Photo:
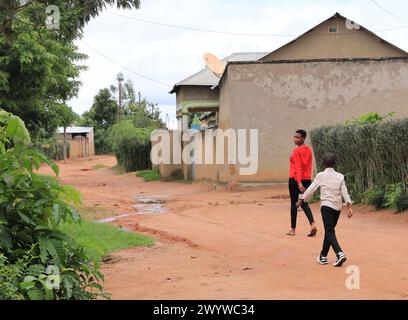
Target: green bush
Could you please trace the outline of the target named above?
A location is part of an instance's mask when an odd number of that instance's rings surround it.
[[[397,212],[400,212],[408,209],[408,194],[406,188],[402,183],[398,183],[398,184],[389,185],[386,187],[385,200],[385,206],[390,208]]]
[[[150,134],[153,130],[149,128],[136,128],[131,120],[125,120],[112,127],[110,137],[112,144],[112,148],[119,164],[128,172],[133,171],[146,170],[151,168],[150,153],[151,148],[150,139]]]
[[[24,300],[24,295],[19,292],[19,284],[21,280],[24,276],[25,263],[25,259],[21,259],[10,265],[7,258],[2,254],[0,254],[0,300]]]
[[[160,173],[154,170],[144,170],[142,171],[138,171],[136,174],[136,176],[144,178],[145,181],[156,181],[161,179],[160,174]]]
[[[382,121],[391,119],[395,114],[394,112],[391,112],[384,116],[381,115],[376,112],[371,112],[362,115],[356,119],[354,119],[350,121],[346,121],[345,124],[348,125],[352,124],[353,125],[364,125],[370,123],[374,124],[377,123],[382,122]]]
[[[381,209],[386,207],[385,190],[385,188],[381,186],[375,186],[370,189],[364,193],[362,201],[364,203],[372,205],[377,209]]]
[[[95,144],[95,153],[98,155],[112,154],[112,145],[111,141],[109,137],[110,130],[108,129],[95,128],[94,138]]]
[[[68,204],[80,204],[80,194],[71,187],[61,186],[55,177],[38,175],[36,172],[42,164],[48,164],[58,176],[58,167],[39,152],[29,147],[30,137],[26,128],[21,119],[0,109],[0,243],[1,261],[0,265],[1,289],[0,296],[6,299],[16,297],[35,300],[46,299],[95,299],[104,294],[99,282],[103,279],[103,275],[99,272],[98,267],[85,253],[83,248],[67,235],[58,229],[61,222],[79,222],[80,218],[75,209]],[[13,277],[6,276],[11,272],[15,273]]]
[[[391,185],[401,183],[406,186],[408,182],[408,149],[405,142],[408,134],[408,119],[402,119],[398,120],[387,120],[380,122],[377,121],[365,123],[331,126],[327,126],[315,129],[311,131],[311,138],[314,151],[317,161],[318,169],[322,170],[320,160],[325,152],[334,152],[338,158],[338,171],[342,172],[345,176],[347,184],[355,201],[363,201],[365,192],[377,186]]]

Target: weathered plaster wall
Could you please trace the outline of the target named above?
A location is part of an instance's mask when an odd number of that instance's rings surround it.
[[[395,112],[397,117],[408,117],[408,59],[384,60],[287,63],[231,64],[222,80],[220,96],[220,128],[259,128],[259,169],[257,174],[252,176],[241,176],[240,181],[285,181],[288,176],[288,159],[293,148],[292,136],[295,130],[301,128],[308,130],[317,127],[342,122],[372,111],[382,113]]]

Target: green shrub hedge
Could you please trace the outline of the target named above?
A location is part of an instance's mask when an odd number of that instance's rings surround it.
[[[355,201],[360,202],[368,198],[379,208],[385,206],[394,207],[400,211],[403,206],[407,192],[408,178],[408,150],[407,146],[408,128],[408,119],[401,119],[397,120],[388,120],[380,122],[354,123],[343,125],[327,126],[311,130],[311,139],[319,172],[322,168],[321,161],[323,154],[327,152],[334,152],[338,158],[337,170],[344,174],[349,188]],[[386,192],[399,194],[398,199],[391,199],[394,201],[387,201]],[[398,201],[402,202],[402,206],[394,204]]]
[[[94,136],[95,144],[95,153],[98,155],[112,154],[112,146],[110,138],[109,140],[110,129],[107,129],[95,128]]]
[[[110,137],[112,144],[112,148],[118,162],[127,172],[151,169],[150,152],[151,149],[150,136],[152,129],[148,128],[136,128],[131,120],[125,120],[113,126],[111,130]]]

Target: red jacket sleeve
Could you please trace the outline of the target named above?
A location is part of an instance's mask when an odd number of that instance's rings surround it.
[[[295,174],[295,178],[298,183],[301,183],[303,174],[302,167],[302,161],[301,152],[297,149],[295,149],[293,155],[295,168],[296,170]]]

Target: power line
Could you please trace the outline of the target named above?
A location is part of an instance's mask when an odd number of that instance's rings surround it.
[[[125,70],[137,76],[153,82],[155,82],[168,88],[172,86],[159,80],[157,80],[139,73],[132,70],[125,66],[124,66],[121,64],[112,59],[101,52],[85,43],[83,40],[79,40],[80,42],[93,51],[113,63]]]
[[[209,33],[213,33],[229,35],[242,36],[250,36],[269,37],[273,36],[280,37],[287,37],[298,36],[293,34],[272,34],[252,33],[248,33],[230,32],[214,30],[185,26],[169,24],[156,21],[148,20],[129,16],[108,11],[107,13],[121,17],[133,20],[140,22],[168,27],[179,29],[194,31]]]
[[[145,23],[167,27],[186,30],[201,32],[210,33],[230,35],[237,36],[245,36],[268,37],[299,37],[301,34],[272,34],[250,33],[226,32],[224,31],[212,30],[186,26],[174,25],[155,21],[138,18],[116,13],[107,11],[108,14],[114,15],[136,21],[143,23]],[[397,30],[408,29],[408,25],[403,26],[394,27],[372,30],[374,32],[380,32]],[[377,6],[399,20],[405,23],[408,23],[408,21],[401,18],[395,15],[380,5],[374,0],[370,0]],[[30,22],[26,22],[18,18],[15,18],[20,22],[34,26],[34,24]],[[350,35],[350,33],[343,33],[339,32],[335,35]],[[317,34],[315,35],[308,35],[311,36],[327,36],[324,34]]]
[[[398,27],[393,27],[376,30],[373,30],[373,32],[378,32],[391,31],[395,30],[408,29],[408,26],[402,26]]]
[[[195,27],[176,25],[150,20],[134,17],[112,12],[111,11],[107,11],[109,14],[121,17],[139,22],[144,23],[162,26],[172,28],[193,31],[218,34],[238,36],[243,36],[266,37],[299,37],[301,34],[273,34],[253,33],[249,33],[231,32],[216,30],[206,29]],[[408,25],[404,25],[406,26],[395,27],[373,30],[373,32],[379,32],[406,29],[408,28]],[[339,32],[335,35],[351,35],[351,33],[347,32]],[[315,35],[308,35],[311,36],[328,36],[325,34],[317,34]],[[408,23],[408,20],[403,22]]]
[[[80,42],[90,49],[103,57],[108,60],[122,68],[138,76],[147,80],[152,81],[167,87],[168,88],[172,86],[159,80],[154,79],[144,75],[136,72],[120,64],[102,53],[94,48],[90,46],[83,41],[79,40]],[[18,21],[28,25],[35,26],[33,23],[24,21],[21,19],[17,18]],[[85,83],[85,85],[89,87],[88,88],[92,90],[92,89],[89,85]]]
[[[371,0],[371,2],[381,9],[387,13],[400,21],[405,22],[403,23],[408,23],[408,21],[401,18],[385,8],[386,7],[381,6],[377,1],[373,0]]]

